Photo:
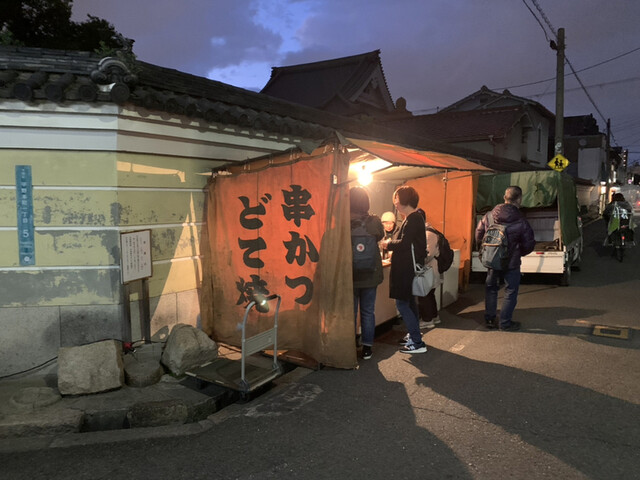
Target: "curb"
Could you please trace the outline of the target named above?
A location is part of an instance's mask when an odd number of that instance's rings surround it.
[[[233,403],[210,415],[205,419],[194,423],[170,425],[155,427],[146,427],[88,432],[69,433],[53,435],[26,437],[0,438],[0,453],[24,452],[56,448],[62,448],[140,440],[158,438],[164,438],[195,435],[205,432],[227,419],[238,415],[244,410],[251,407],[251,402],[246,403]],[[293,370],[274,380],[273,387],[267,392],[259,397],[265,399],[289,385],[298,381],[314,371],[303,367],[298,367]]]

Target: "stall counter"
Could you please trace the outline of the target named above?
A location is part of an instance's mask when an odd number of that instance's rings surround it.
[[[378,287],[377,291],[375,308],[376,326],[381,324],[394,318],[398,315],[395,305],[395,300],[389,297],[389,285],[390,265],[387,260],[383,260],[383,281]],[[448,271],[444,273],[443,282],[441,286],[436,290],[436,298],[439,309],[448,306],[457,300],[458,296],[458,286],[460,259],[460,249],[454,249],[454,259],[452,264]]]

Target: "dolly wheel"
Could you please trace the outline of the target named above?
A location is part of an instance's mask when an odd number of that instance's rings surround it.
[[[561,275],[560,282],[560,286],[569,286],[571,278],[571,266],[568,261],[567,261],[564,266],[564,271]]]

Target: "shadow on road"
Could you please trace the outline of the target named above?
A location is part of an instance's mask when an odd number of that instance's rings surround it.
[[[592,390],[537,374],[498,364],[475,360],[434,348],[430,348],[430,363],[443,362],[447,369],[429,369],[428,375],[418,377],[418,383],[472,410],[492,424],[520,437],[523,441],[550,454],[591,478],[626,478],[636,472],[639,459],[637,420],[640,416],[640,406],[598,393]],[[424,365],[416,360],[415,366]]]

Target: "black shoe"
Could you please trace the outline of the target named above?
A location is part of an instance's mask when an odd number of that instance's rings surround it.
[[[486,320],[485,327],[488,329],[496,329],[498,326],[495,318],[491,319],[493,320]]]
[[[409,354],[418,354],[425,353],[427,352],[427,348],[426,344],[423,342],[420,344],[408,344],[400,348],[400,353]]]
[[[364,345],[363,347],[362,354],[362,358],[366,360],[370,359],[372,356],[372,347],[370,346]]]
[[[520,322],[515,321],[511,321],[509,325],[503,326],[501,324],[500,329],[502,331],[516,331],[520,330],[521,324]]]

